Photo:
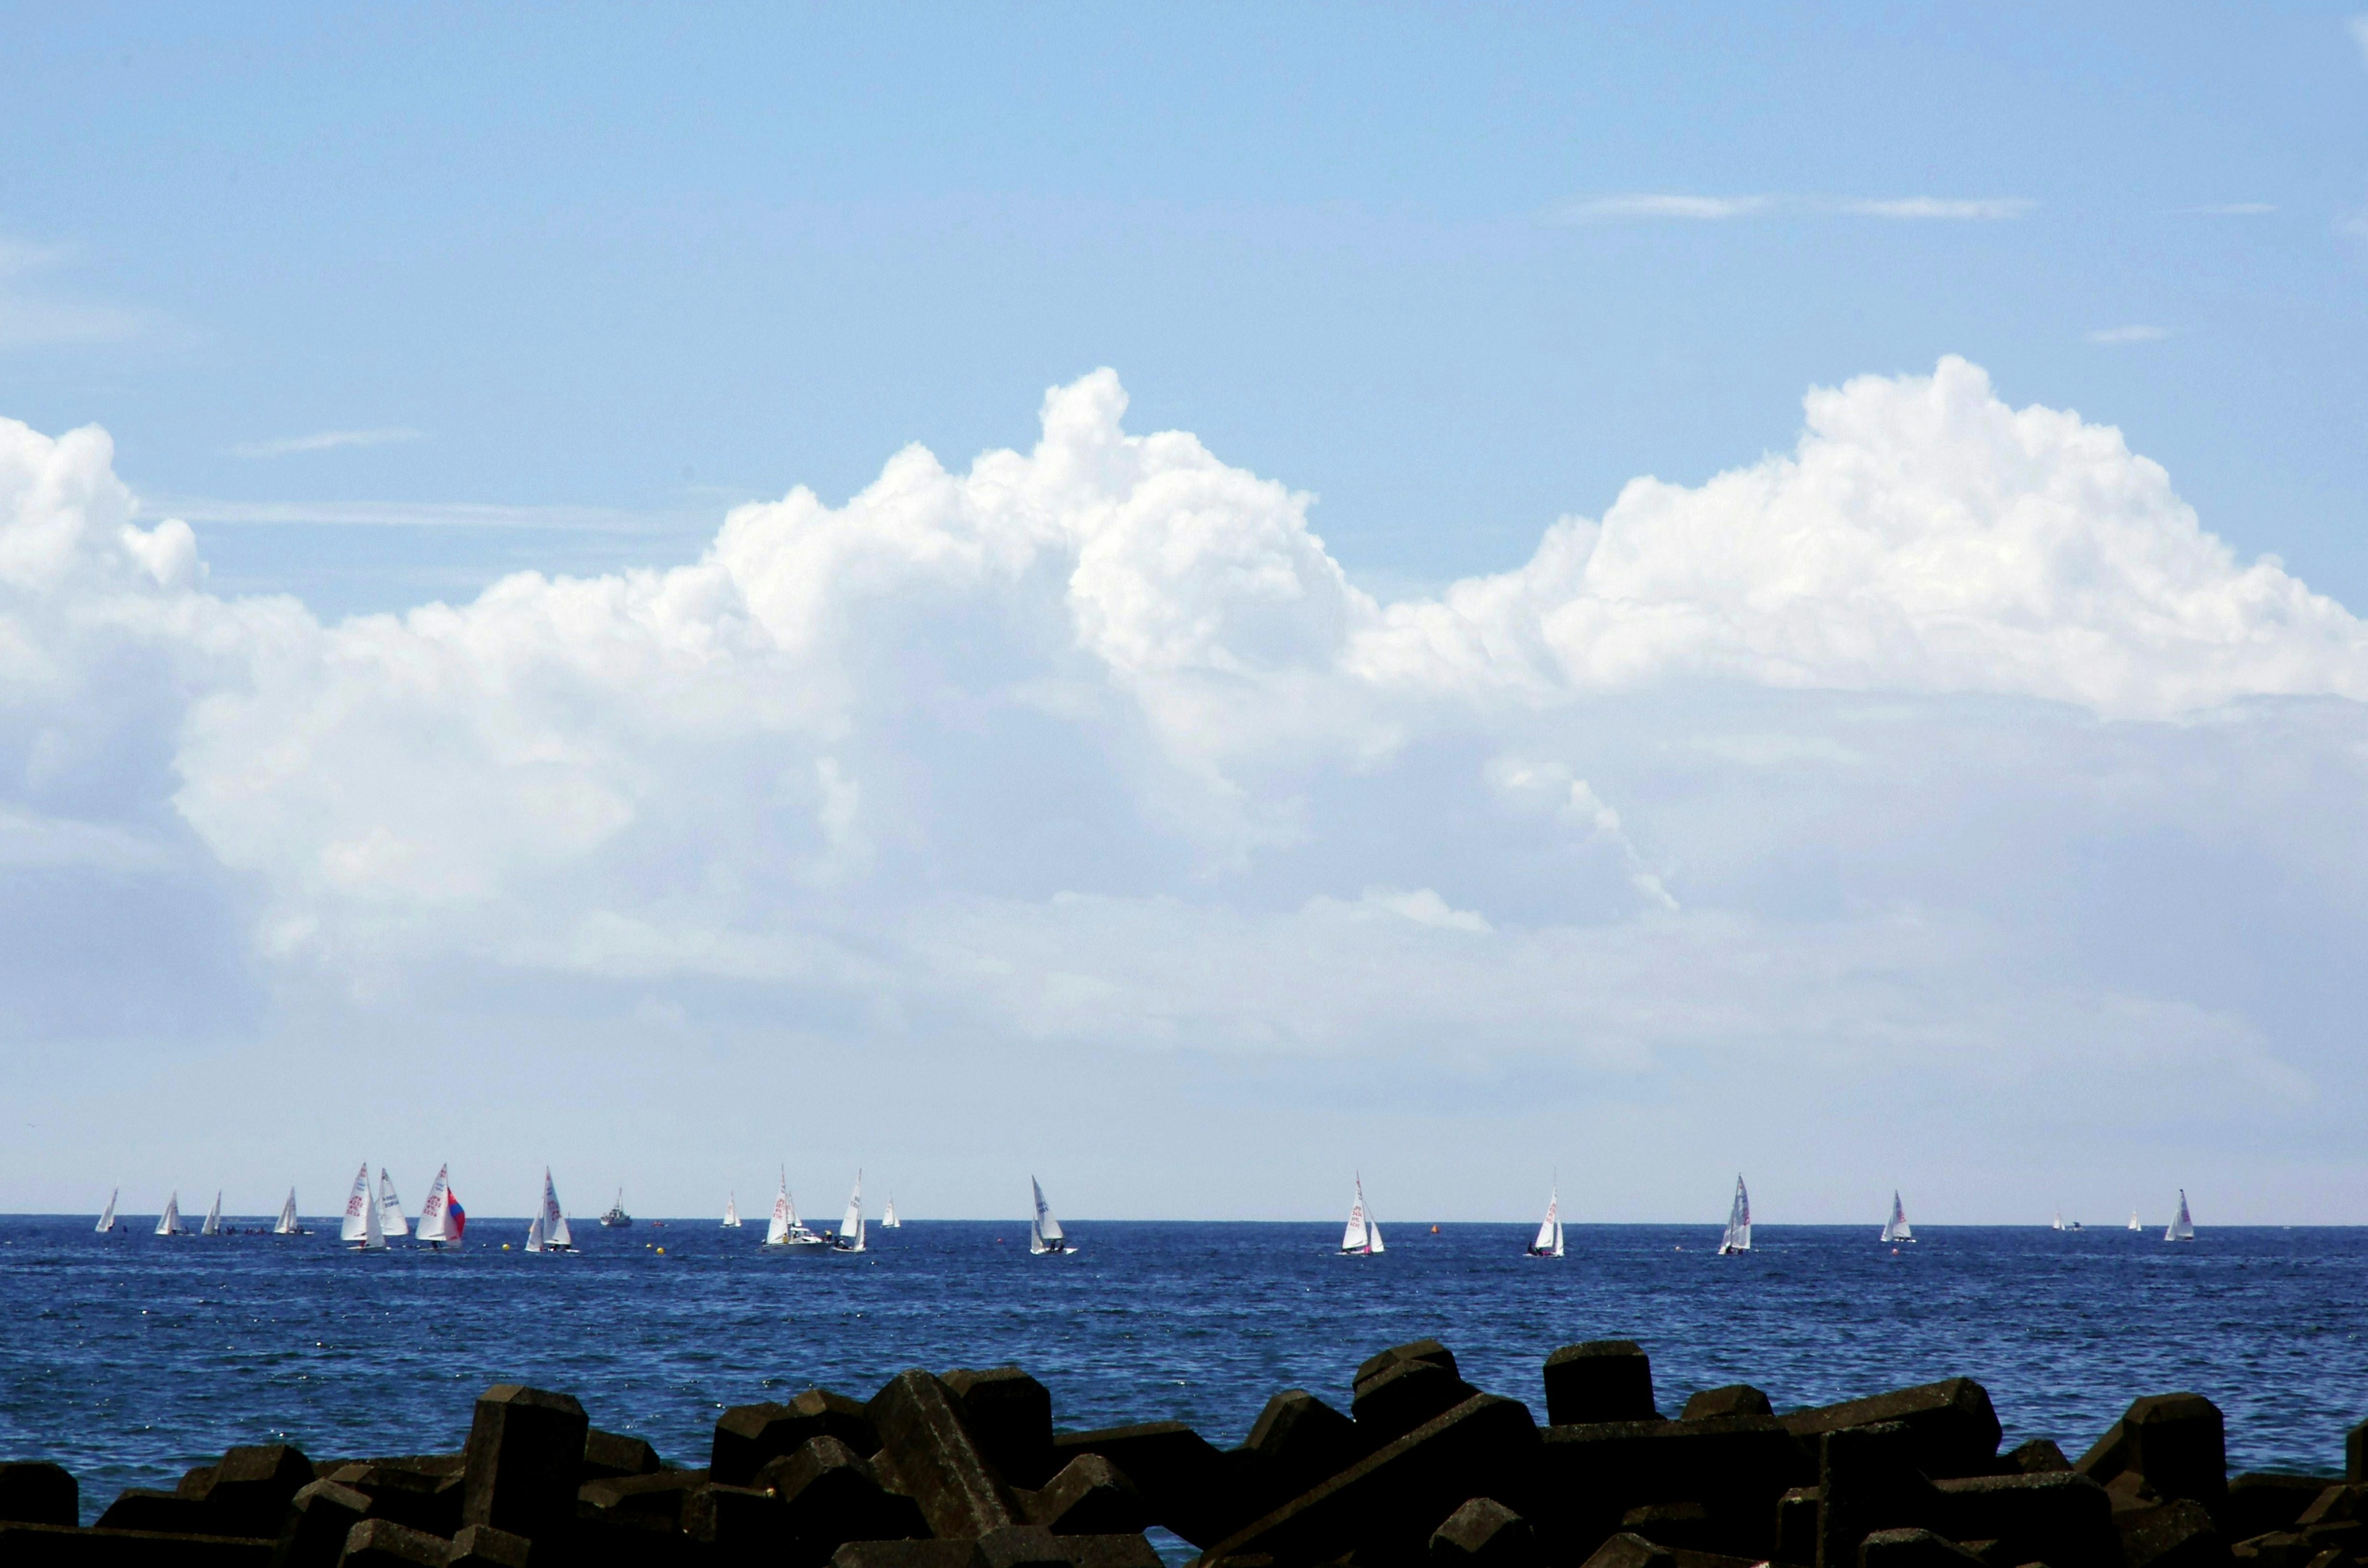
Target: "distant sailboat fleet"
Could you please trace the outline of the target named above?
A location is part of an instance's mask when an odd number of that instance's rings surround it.
[[[467,1215],[450,1183],[449,1166],[439,1166],[415,1225],[406,1219],[389,1170],[381,1165],[374,1189],[369,1161],[357,1170],[337,1233],[342,1244],[356,1252],[388,1252],[394,1241],[409,1239],[438,1252],[462,1243]],[[762,1245],[818,1254],[860,1254],[869,1250],[860,1169],[837,1231],[815,1231],[800,1220],[783,1167]],[[528,1227],[522,1250],[534,1255],[570,1255],[578,1252],[550,1168],[545,1168],[541,1197]],[[1034,1256],[1073,1256],[1080,1249],[1053,1212],[1041,1182],[1031,1176],[1029,1253]],[[1386,1252],[1381,1228],[1356,1173],[1349,1217],[1338,1251],[1342,1256],[1377,1256]],[[1751,1203],[1744,1176],[1738,1173],[1727,1219],[1715,1252],[1722,1256],[1748,1256],[1753,1249]],[[1556,1259],[1565,1256],[1566,1238],[1557,1182],[1552,1185],[1543,1221],[1522,1251],[1529,1257]],[[1878,1241],[1894,1247],[1916,1242],[1900,1190],[1896,1188]],[[2161,1236],[2165,1242],[2193,1242],[2197,1236],[2184,1188],[2178,1190],[2176,1213]],[[311,1234],[302,1224],[292,1187],[268,1233],[280,1236]],[[153,1231],[159,1237],[192,1234],[181,1218],[176,1192],[170,1196]],[[211,1237],[238,1233],[225,1224],[219,1189],[195,1234]],[[120,1188],[111,1190],[95,1228],[99,1234],[120,1233]],[[605,1228],[632,1227],[620,1190],[598,1222]],[[743,1229],[735,1193],[727,1193],[722,1227]],[[877,1223],[884,1231],[903,1228],[892,1194]],[[2075,1233],[2084,1227],[2055,1210],[2049,1229]],[[2132,1234],[2146,1230],[2134,1207],[2125,1228]]]

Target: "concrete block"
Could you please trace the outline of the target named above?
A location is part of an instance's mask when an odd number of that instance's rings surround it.
[[[2368,1506],[2368,1487],[2351,1483],[2327,1486],[2306,1506],[2295,1520],[2296,1528],[2308,1528],[2330,1521],[2357,1518],[2362,1516],[2363,1506]]]
[[[1247,1509],[1222,1485],[1229,1469],[1224,1456],[1188,1426],[1172,1421],[1055,1434],[1054,1457],[1063,1467],[1082,1455],[1097,1454],[1113,1463],[1141,1493],[1154,1521],[1196,1545],[1207,1546],[1247,1523]]]
[[[1147,1539],[1139,1533],[1056,1536],[1071,1568],[1161,1568],[1161,1559]]]
[[[1608,1423],[1547,1427],[1539,1457],[1540,1484],[1557,1504],[1552,1513],[1530,1515],[1554,1558],[1581,1560],[1618,1527],[1629,1509],[1663,1502],[1699,1502],[1709,1507],[1728,1551],[1760,1559],[1774,1551],[1775,1502],[1787,1489],[1816,1480],[1816,1465],[1775,1417],[1731,1416],[1701,1420]]]
[[[711,1453],[710,1473],[719,1483],[748,1485],[758,1471],[771,1460],[791,1454],[812,1437],[830,1436],[860,1454],[871,1454],[882,1445],[865,1404],[827,1390],[812,1389],[785,1403],[754,1404],[731,1408],[716,1423]]]
[[[1960,1542],[1980,1540],[1994,1540],[2010,1564],[2043,1560],[2054,1568],[2119,1568],[2121,1547],[2109,1494],[2089,1478],[2065,1471],[1949,1480],[1932,1483],[1939,1506],[1932,1521],[1941,1533]]]
[[[1928,1529],[1909,1528],[1873,1532],[1860,1543],[1858,1568],[1975,1568],[1983,1560],[1954,1542]]]
[[[1605,1540],[1585,1562],[1583,1568],[1675,1568],[1676,1559],[1670,1551],[1639,1536],[1624,1532],[1615,1534]]]
[[[2368,1483],[2368,1421],[2363,1421],[2347,1430],[2345,1444],[2345,1480],[2356,1483]]]
[[[1061,1541],[1048,1529],[1036,1526],[1006,1526],[983,1533],[976,1541],[972,1568],[1068,1568],[1068,1556]]]
[[[122,1491],[96,1521],[98,1528],[172,1534],[219,1534],[211,1527],[211,1517],[203,1499],[155,1489],[131,1488]]]
[[[1352,1388],[1400,1363],[1410,1360],[1428,1361],[1440,1366],[1452,1375],[1460,1375],[1453,1353],[1437,1340],[1426,1338],[1390,1347],[1369,1358],[1360,1366],[1352,1381]]]
[[[1383,1568],[1426,1557],[1429,1538],[1447,1517],[1473,1496],[1492,1496],[1522,1512],[1534,1485],[1539,1437],[1526,1407],[1513,1401],[1478,1394],[1206,1549],[1207,1562],[1266,1554],[1282,1568],[1329,1562],[1352,1550],[1369,1568]]]
[[[818,1563],[827,1561],[827,1551],[808,1560],[796,1554],[788,1507],[771,1491],[709,1483],[686,1494],[681,1523],[685,1535],[709,1548],[712,1555],[725,1562],[780,1564],[810,1561]]]
[[[831,1568],[971,1568],[977,1543],[973,1539],[929,1539],[851,1541],[839,1547],[830,1559]]]
[[[453,1538],[455,1552],[450,1568],[528,1568],[531,1543],[525,1538],[487,1526],[463,1526]]]
[[[1288,1487],[1293,1495],[1346,1467],[1369,1450],[1350,1418],[1306,1391],[1292,1389],[1272,1395],[1255,1422],[1243,1447],[1265,1459],[1280,1484]]]
[[[1429,1539],[1427,1554],[1433,1568],[1540,1568],[1543,1559],[1535,1530],[1520,1514],[1490,1497],[1471,1498],[1449,1516]]]
[[[1772,1562],[1806,1567],[1816,1562],[1820,1498],[1818,1489],[1813,1486],[1790,1488],[1781,1495],[1777,1503],[1775,1538],[1770,1553]]]
[[[1915,1468],[1935,1479],[1987,1473],[1994,1469],[2001,1430],[1987,1391],[1972,1379],[1957,1378],[1840,1403],[1793,1412],[1780,1418],[1788,1431],[1811,1443],[1830,1432],[1896,1422],[1907,1428]]]
[[[2326,1477],[2268,1472],[2248,1472],[2231,1479],[2218,1522],[2225,1535],[2239,1542],[2266,1533],[2292,1529],[2328,1487],[2342,1485],[2340,1481]]]
[[[10,1568],[268,1568],[274,1545],[268,1540],[211,1536],[104,1529],[19,1521],[0,1521],[0,1562]]]
[[[2305,1568],[2319,1551],[2301,1533],[2288,1529],[2260,1533],[2235,1543],[2230,1548],[2232,1557],[2239,1563],[2254,1568]]]
[[[664,1468],[657,1451],[644,1439],[589,1427],[578,1482],[652,1474]]]
[[[333,1480],[316,1480],[299,1489],[284,1517],[272,1561],[274,1568],[333,1568],[339,1559],[351,1528],[369,1515],[372,1499],[357,1489]]]
[[[870,1465],[837,1438],[813,1437],[795,1453],[771,1461],[760,1471],[754,1484],[781,1502],[791,1559],[801,1563],[825,1562],[839,1546],[850,1540],[891,1540],[928,1535],[929,1527],[914,1499],[884,1491]]]
[[[961,1403],[964,1416],[983,1453],[1010,1486],[1042,1487],[1054,1471],[1052,1449],[1053,1433],[1051,1396],[1044,1385],[1014,1365],[981,1370],[961,1369],[946,1374],[943,1381]]]
[[[2121,1534],[2124,1568],[2228,1568],[2234,1560],[2224,1539],[2219,1535],[2207,1509],[2192,1499],[2181,1499],[2143,1509],[2116,1514],[2115,1524]]]
[[[1133,1481],[1104,1455],[1085,1453],[1069,1461],[1035,1496],[1031,1508],[1032,1520],[1059,1535],[1139,1534],[1151,1521],[1149,1505]]]
[[[356,1461],[334,1471],[328,1479],[351,1487],[370,1499],[369,1517],[385,1518],[433,1535],[450,1537],[461,1528],[465,1483],[461,1476],[437,1473],[408,1468],[407,1461]]]
[[[1409,1431],[1479,1392],[1438,1362],[1410,1359],[1394,1364],[1358,1383],[1351,1409],[1355,1426],[1368,1450]]]
[[[975,1536],[1019,1522],[1019,1506],[996,1471],[981,1452],[952,1394],[940,1381],[925,1371],[912,1369],[891,1380],[866,1407],[868,1415],[894,1465],[899,1487],[915,1500],[935,1536]]]
[[[1743,1415],[1768,1416],[1774,1415],[1769,1395],[1748,1384],[1735,1384],[1698,1392],[1690,1397],[1681,1413],[1681,1420],[1701,1420],[1718,1416]]]
[[[546,1534],[564,1533],[575,1513],[577,1479],[589,1426],[581,1405],[570,1396],[513,1384],[499,1384],[490,1389],[477,1400],[464,1455],[462,1523],[485,1524],[534,1540]]]
[[[361,1521],[351,1528],[340,1560],[340,1568],[450,1568],[456,1552],[452,1541],[389,1520],[375,1518]]]
[[[1647,1504],[1630,1508],[1620,1519],[1621,1531],[1639,1535],[1670,1550],[1713,1551],[1727,1543],[1723,1523],[1701,1502],[1682,1501]]]
[[[661,1471],[652,1474],[614,1477],[585,1483],[578,1488],[577,1502],[604,1514],[627,1515],[663,1525],[667,1529],[682,1529],[685,1497],[696,1489],[709,1484],[709,1475],[704,1471]]]
[[[1545,1360],[1543,1379],[1549,1424],[1557,1426],[1656,1419],[1648,1357],[1633,1340],[1606,1340],[1565,1346],[1552,1352]]]
[[[2076,1462],[2076,1470],[2107,1484],[2125,1473],[2142,1476],[2147,1489],[2165,1500],[2192,1499],[2215,1510],[2226,1498],[2225,1426],[2220,1410],[2202,1395],[2181,1392],[2147,1396],[2134,1402],[2122,1418]]]
[[[1820,1507],[1816,1568],[1856,1568],[1860,1545],[1868,1536],[1884,1530],[1929,1528],[1941,1513],[1938,1494],[1915,1463],[1920,1450],[1914,1431],[1903,1421],[1836,1426],[1820,1434],[1819,1471]]]
[[[70,1472],[55,1463],[23,1461],[0,1464],[0,1521],[71,1526],[79,1524],[79,1485]]]

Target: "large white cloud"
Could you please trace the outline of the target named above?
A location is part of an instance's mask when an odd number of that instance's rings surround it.
[[[102,433],[0,432],[0,864],[72,879],[212,878],[199,918],[234,924],[257,972],[386,996],[433,969],[632,988],[727,984],[916,1039],[1301,1058],[1373,1051],[1456,1073],[1543,1062],[1614,1085],[1729,1069],[1865,1081],[1910,1060],[1984,1095],[2136,1075],[2159,1115],[2290,1114],[2352,1088],[2316,1040],[2325,1008],[2115,945],[2114,931],[2162,919],[2147,866],[2239,868],[2334,930],[2360,930],[2358,849],[2309,828],[2316,812],[2356,810],[2368,742],[2368,631],[2270,560],[2242,564],[2110,426],[1998,400],[1981,370],[1952,358],[1928,377],[1868,378],[1812,394],[1799,447],[1691,487],[1637,479],[1600,520],[1563,519],[1520,569],[1388,605],[1359,590],[1309,528],[1310,497],[1224,463],[1189,434],[1127,435],[1118,380],[1101,371],[1047,394],[1040,443],[951,471],[913,448],[841,507],[804,492],[734,511],[696,563],[589,579],[505,578],[472,602],[324,624],[292,600],[215,596],[185,526],[139,527]],[[2226,946],[2216,926],[2159,937],[2180,954]],[[2060,869],[2082,856],[2102,869],[2067,893]]]

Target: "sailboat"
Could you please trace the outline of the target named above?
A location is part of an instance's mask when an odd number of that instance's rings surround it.
[[[2051,1228],[2055,1231],[2060,1232],[2066,1231],[2066,1227],[2059,1207],[2055,1213]]]
[[[2133,1233],[2141,1233],[2144,1229],[2139,1218],[2137,1210],[2134,1208],[2127,1225],[2127,1230]]]
[[[412,1232],[404,1217],[396,1193],[386,1169],[381,1167],[378,1202],[381,1230],[387,1237],[408,1237]]]
[[[1751,1251],[1751,1215],[1748,1197],[1743,1177],[1739,1173],[1729,1219],[1718,1252],[1718,1256],[1735,1256]]]
[[[887,1201],[881,1222],[882,1228],[893,1229],[901,1228],[901,1221],[898,1218],[894,1199],[892,1194]]]
[[[1068,1241],[1059,1222],[1050,1210],[1039,1182],[1031,1176],[1034,1213],[1031,1219],[1030,1249],[1031,1256],[1064,1255],[1076,1250]]]
[[[446,1244],[457,1244],[461,1241],[466,1222],[465,1210],[449,1184],[449,1165],[440,1166],[421,1210],[416,1233],[418,1239],[439,1250]]]
[[[1356,1176],[1352,1206],[1339,1250],[1342,1256],[1366,1256],[1380,1255],[1385,1251],[1378,1223],[1368,1209],[1361,1187],[1360,1173]]]
[[[120,1188],[112,1189],[96,1228],[97,1233],[109,1233],[117,1228],[115,1216]]]
[[[2180,1189],[2178,1208],[2175,1217],[2166,1231],[2164,1238],[2165,1242],[2194,1241],[2195,1233],[2183,1188]]]
[[[352,1244],[351,1250],[363,1252],[390,1250],[384,1229],[381,1207],[375,1203],[365,1201],[363,1205],[361,1235]],[[366,1182],[366,1165],[364,1175]]]
[[[728,1193],[726,1208],[722,1223],[723,1228],[742,1228],[742,1222],[736,1209],[736,1195]]]
[[[222,1192],[218,1189],[217,1195],[200,1228],[199,1234],[203,1236],[218,1236],[222,1233]]]
[[[633,1222],[632,1217],[624,1210],[621,1201],[621,1187],[618,1192],[616,1200],[609,1210],[603,1213],[599,1218],[598,1223],[605,1228],[630,1228]]]
[[[363,1241],[370,1227],[370,1214],[376,1211],[370,1194],[367,1160],[358,1173],[344,1212],[340,1231],[340,1241],[348,1244],[357,1244]]]
[[[299,1220],[295,1189],[291,1187],[282,1210],[273,1227],[272,1233],[281,1235],[302,1234]]]
[[[860,1253],[865,1250],[865,1229],[861,1203],[861,1174],[860,1170],[839,1228],[830,1242],[832,1248],[839,1252]]]
[[[550,1170],[546,1167],[545,1186],[539,1210],[530,1227],[527,1251],[572,1253],[576,1250],[573,1244],[571,1229],[557,1197]]]
[[[1550,1202],[1539,1232],[1526,1251],[1528,1256],[1559,1258],[1565,1256],[1563,1226],[1559,1217],[1557,1183],[1550,1195]]]
[[[156,1226],[154,1233],[161,1236],[170,1236],[187,1233],[180,1222],[176,1192],[168,1199],[168,1203]]]
[[[1915,1241],[1898,1192],[1896,1188],[1891,1216],[1883,1228],[1878,1241],[1884,1244],[1911,1243]]]
[[[787,1187],[784,1169],[768,1225],[765,1244],[769,1246],[813,1247],[827,1245],[826,1239],[803,1225],[796,1212],[792,1197]]]

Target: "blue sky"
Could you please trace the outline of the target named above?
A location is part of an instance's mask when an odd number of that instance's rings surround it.
[[[2368,24],[2341,7],[1873,7],[1584,14],[1507,8],[848,11],[20,10],[0,80],[0,415],[27,426],[0,529],[82,540],[0,597],[0,902],[40,930],[9,962],[7,1087],[35,1124],[0,1165],[0,1204],[66,1208],[149,1147],[159,1183],[340,1184],[362,1132],[521,1191],[545,1157],[690,1209],[812,1147],[817,1187],[899,1165],[913,1212],[996,1212],[970,1194],[1032,1164],[1081,1213],[1316,1213],[1360,1164],[1380,1207],[1513,1216],[1556,1167],[1608,1218],[1716,1216],[1746,1155],[1775,1215],[1851,1219],[1920,1174],[1936,1220],[2122,1208],[2203,1171],[2227,1217],[2358,1219],[2356,1160],[2298,1153],[2285,1131],[2357,1126],[2359,707],[2368,572]],[[231,1106],[235,1085],[389,1060],[472,1085],[451,1108],[300,1136],[242,1113],[121,1127],[72,1064]],[[909,1110],[882,1129],[731,1108],[686,1085],[779,1082],[846,1095],[901,1085]],[[518,1149],[492,1105],[565,1075],[544,1151]],[[917,442],[952,478],[883,465]],[[1727,1113],[1748,1084],[1782,1125]],[[1369,1011],[1377,974],[1421,1000]],[[1110,444],[1190,431],[1196,453]],[[96,425],[110,450],[47,444]]]

